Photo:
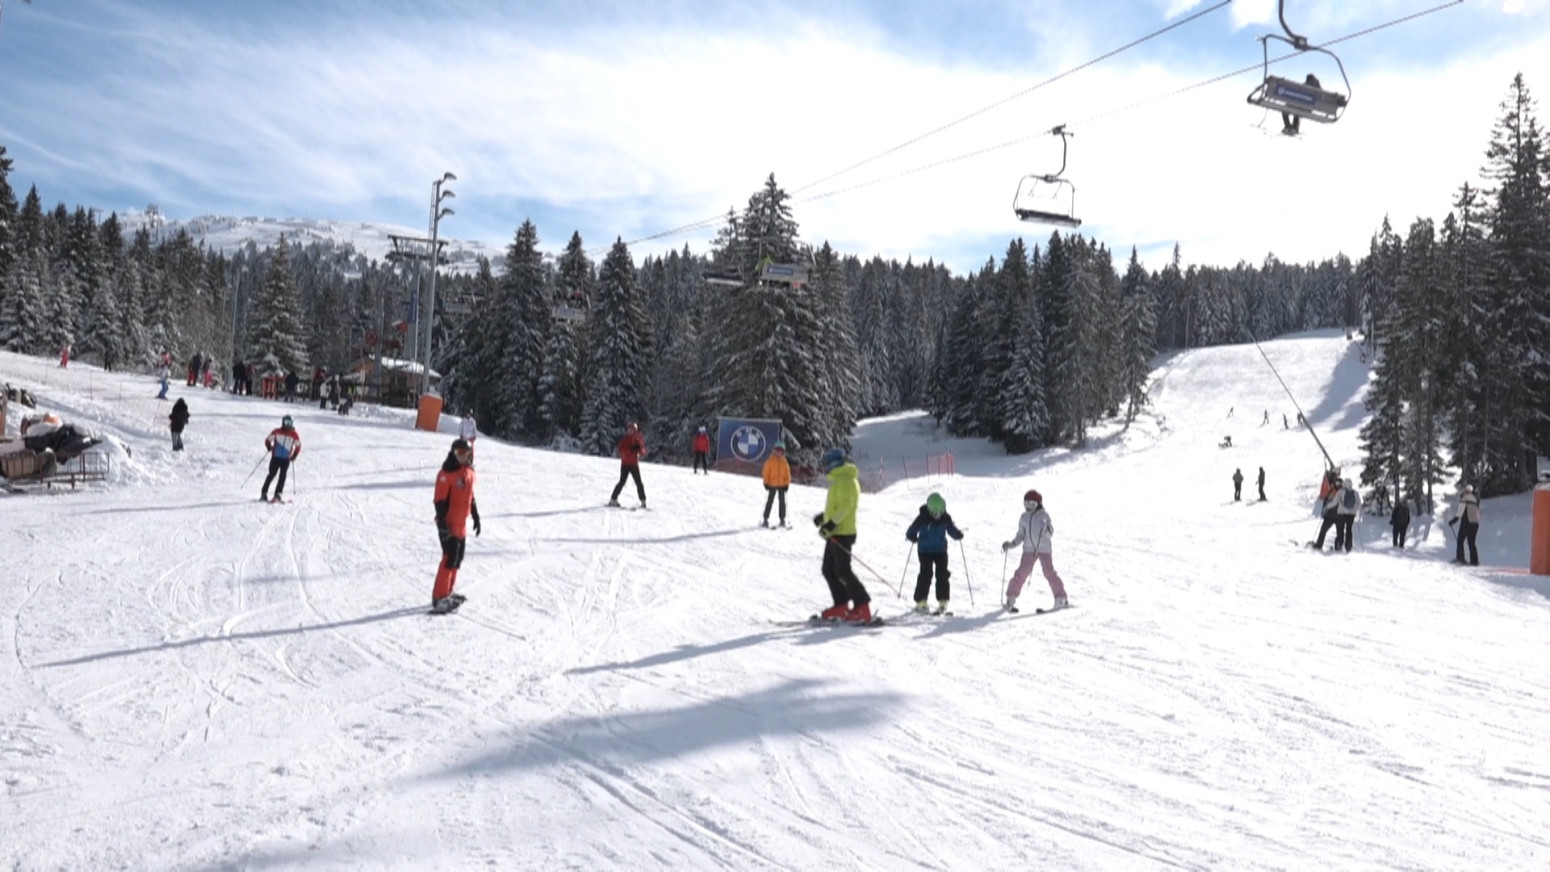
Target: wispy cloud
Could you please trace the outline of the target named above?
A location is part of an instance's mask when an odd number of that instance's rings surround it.
[[[1473,177],[1501,94],[1517,70],[1550,88],[1550,44],[1529,40],[1546,0],[1466,6],[1342,45],[1355,93],[1347,119],[1293,141],[1254,129],[1263,114],[1243,102],[1259,71],[1190,91],[1189,87],[1260,60],[1253,33],[1277,29],[1274,2],[1246,0],[1123,55],[956,124],[947,125],[1208,4],[1169,0],[1041,4],[981,2],[948,13],[928,2],[851,8],[835,19],[796,3],[734,4],[700,16],[688,5],[574,7],[561,4],[303,4],[285,1],[237,10],[152,3],[9,10],[0,35],[0,82],[27,81],[26,89],[0,86],[0,137],[18,163],[12,184],[38,183],[44,197],[120,209],[158,201],[167,212],[294,215],[413,224],[426,220],[431,179],[457,172],[457,214],[445,231],[501,245],[526,217],[556,249],[577,229],[591,247],[627,240],[741,207],[770,172],[794,195],[804,235],[862,255],[934,257],[960,270],[975,269],[1017,235],[1048,236],[1010,215],[1017,179],[1059,167],[1059,142],[1041,133],[1062,122],[1075,131],[1068,169],[1087,228],[1114,248],[1165,252],[1177,239],[1191,261],[1257,260],[1270,250],[1289,260],[1359,251],[1384,213],[1440,215],[1457,183]],[[1317,40],[1417,11],[1407,3],[1298,2],[1295,25]],[[705,243],[709,233],[642,246],[636,254]],[[874,161],[864,160],[947,124],[940,132]],[[861,161],[862,165],[818,186],[811,183]]]

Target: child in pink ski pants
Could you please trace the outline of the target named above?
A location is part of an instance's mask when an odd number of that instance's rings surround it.
[[[1021,559],[1008,585],[1005,603],[1012,608],[1036,562],[1040,565],[1054,597],[1056,608],[1067,606],[1067,597],[1063,582],[1052,564],[1052,546],[1053,526],[1049,516],[1042,506],[1042,499],[1037,491],[1029,490],[1024,497],[1025,511],[1020,518],[1017,533],[1013,540],[1003,543],[1003,550],[1008,551],[1020,544],[1023,550]]]

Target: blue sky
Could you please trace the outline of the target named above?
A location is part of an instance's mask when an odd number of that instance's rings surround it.
[[[1188,0],[793,2],[292,2],[238,3],[0,0],[0,140],[15,163],[10,183],[22,192],[35,183],[46,202],[124,211],[154,203],[175,220],[208,214],[319,218],[424,226],[433,182],[448,170],[459,176],[443,234],[505,246],[523,219],[535,221],[544,248],[558,251],[576,230],[593,250],[739,210],[770,173],[793,195],[804,239],[863,256],[933,258],[963,272],[1001,255],[1015,235],[1040,242],[1051,229],[1017,222],[1009,207],[1021,176],[1059,169],[1059,141],[1039,133],[1064,122],[1076,133],[1067,166],[1084,230],[1123,254],[1134,244],[1155,267],[1177,241],[1187,262],[1222,263],[1360,254],[1385,213],[1402,227],[1418,215],[1441,218],[1460,183],[1477,180],[1491,126],[1514,73],[1523,72],[1534,95],[1550,94],[1550,0],[1475,0],[1335,46],[1352,80],[1352,104],[1343,120],[1290,141],[1245,100],[1258,71],[1172,96],[1164,95],[1260,61],[1259,33],[1277,29],[1273,0],[1243,0],[1036,91],[1034,84],[1215,4]],[[1286,18],[1297,31],[1320,44],[1444,2],[1289,0]],[[632,246],[635,255],[707,246],[715,227]],[[1299,78],[1305,66],[1331,85],[1339,76],[1325,60],[1309,55],[1276,68]],[[877,160],[868,159],[991,105],[995,107]]]

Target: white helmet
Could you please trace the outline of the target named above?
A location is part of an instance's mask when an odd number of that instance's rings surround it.
[[[1345,488],[1349,488],[1353,487],[1351,479],[1346,478],[1341,481],[1341,486]]]
[[[1466,484],[1463,488],[1463,494],[1472,494],[1474,491],[1473,486]]]

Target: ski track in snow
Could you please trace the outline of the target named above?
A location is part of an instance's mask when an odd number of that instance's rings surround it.
[[[1550,867],[1550,769],[1541,746],[1550,729],[1550,682],[1541,669],[1550,585],[1446,564],[1452,541],[1433,518],[1416,519],[1414,551],[1392,552],[1383,519],[1363,518],[1352,554],[1319,554],[1298,546],[1318,529],[1309,505],[1324,458],[1304,430],[1277,426],[1294,412],[1253,346],[1170,353],[1153,374],[1154,407],[1130,425],[1094,428],[1088,447],[1009,457],[983,441],[947,439],[916,412],[863,423],[855,440],[857,462],[891,482],[863,499],[856,557],[886,628],[772,626],[826,606],[819,538],[806,523],[824,492],[797,485],[788,496],[790,532],[758,527],[764,494],[756,479],[645,465],[651,512],[603,509],[618,461],[539,452],[480,439],[478,493],[485,532],[470,541],[459,583],[469,602],[452,617],[426,614],[438,550],[431,521],[431,484],[457,422],[439,436],[411,430],[408,413],[364,408],[355,417],[174,386],[194,412],[181,456],[169,451],[153,379],[0,353],[4,380],[27,387],[66,417],[124,441],[111,486],[22,496],[0,493],[5,533],[0,678],[0,867],[22,868],[1055,869],[1541,869]],[[1354,468],[1366,370],[1342,335],[1325,333],[1264,342],[1337,462]],[[998,609],[1016,554],[1001,555],[1028,486],[1042,490],[1056,525],[1055,561],[1077,608],[1033,618],[1050,593],[1035,569],[1015,617]],[[942,491],[966,539],[951,551],[954,618],[906,615],[918,564],[902,533],[930,491]],[[258,504],[260,441],[286,411],[296,416],[305,443],[281,505]],[[1487,500],[1483,562],[1521,565],[1528,498]],[[899,482],[900,459],[953,450],[957,476]],[[1249,495],[1264,464],[1269,502],[1233,502],[1229,476],[1242,467]]]

